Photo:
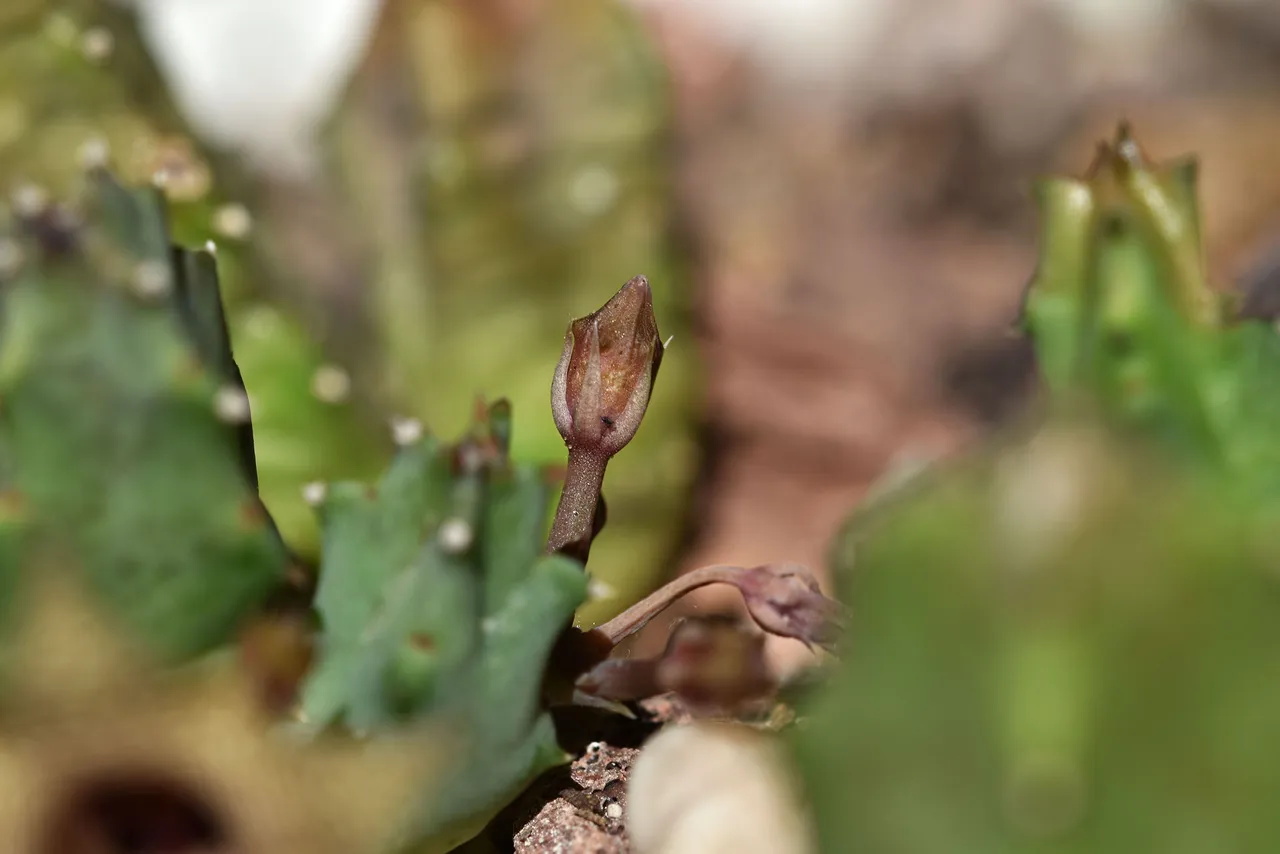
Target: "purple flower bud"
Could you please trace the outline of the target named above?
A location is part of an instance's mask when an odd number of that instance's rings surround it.
[[[832,649],[844,625],[844,610],[839,603],[823,595],[815,577],[803,566],[790,563],[760,565],[742,571],[736,582],[751,617],[766,631],[780,636],[798,639],[809,645]]]
[[[601,309],[570,324],[552,385],[552,408],[558,429],[570,450],[595,451],[608,457],[618,452],[634,436],[644,415],[664,349],[659,336],[650,286],[642,275],[629,280]]]

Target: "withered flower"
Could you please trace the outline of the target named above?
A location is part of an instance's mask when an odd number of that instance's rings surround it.
[[[597,517],[601,501],[600,492],[608,460],[630,441],[641,424],[664,351],[653,309],[652,291],[646,278],[640,275],[627,282],[600,310],[570,323],[550,391],[554,419],[569,451],[564,487],[546,550],[563,553],[585,562],[594,535],[598,532]]]
[[[13,641],[6,676],[6,702],[0,720],[0,850],[17,854],[106,854],[141,851],[235,854],[351,854],[382,851],[410,806],[442,780],[445,741],[436,730],[365,742],[339,738],[301,743],[272,728],[272,721],[232,657],[202,662],[179,671],[153,669],[98,612],[95,603],[65,577],[47,578],[22,602],[25,627]]]

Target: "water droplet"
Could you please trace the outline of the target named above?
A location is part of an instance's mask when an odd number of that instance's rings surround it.
[[[350,377],[348,373],[340,367],[332,365],[323,365],[315,371],[312,378],[311,389],[314,396],[323,402],[331,404],[337,404],[344,401],[349,397],[351,385]]]
[[[163,296],[168,293],[172,282],[171,272],[169,266],[163,262],[155,259],[149,259],[139,263],[135,269],[131,284],[135,294],[145,299],[155,299]]]
[[[280,317],[273,307],[261,304],[248,307],[242,316],[241,323],[244,334],[261,341],[268,340],[276,334],[280,324]]]
[[[81,38],[81,50],[85,57],[94,63],[100,63],[106,60],[112,53],[114,49],[114,38],[111,32],[103,27],[94,27],[85,32]]]
[[[211,239],[207,239],[204,245],[204,250],[212,255],[216,255],[217,251],[217,244]]]
[[[83,141],[77,152],[77,159],[81,168],[85,170],[99,169],[108,166],[110,159],[110,148],[106,138],[95,136]]]
[[[43,214],[49,203],[48,192],[42,187],[32,183],[26,183],[16,188],[12,193],[11,200],[14,213],[23,218],[33,218]]]
[[[221,206],[213,213],[212,226],[217,233],[229,239],[241,240],[248,236],[252,226],[252,216],[244,205],[237,203],[229,203]]]
[[[587,592],[589,601],[597,602],[613,598],[617,595],[617,591],[611,586],[602,580],[597,578],[591,578],[588,583]]]

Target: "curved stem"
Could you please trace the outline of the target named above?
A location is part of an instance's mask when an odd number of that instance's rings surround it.
[[[645,626],[652,618],[663,611],[678,599],[698,588],[717,583],[737,584],[742,572],[742,567],[726,565],[707,565],[681,575],[594,630],[606,636],[611,644],[616,645]]]

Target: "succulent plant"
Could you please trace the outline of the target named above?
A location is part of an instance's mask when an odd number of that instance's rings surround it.
[[[264,258],[268,244],[248,207],[256,184],[235,161],[208,149],[189,131],[144,43],[127,4],[86,0],[21,0],[0,11],[0,171],[2,192],[63,198],[75,192],[85,166],[109,166],[127,185],[154,183],[166,197],[171,237],[186,246],[217,245],[224,314],[237,342],[237,360],[250,396],[256,400],[254,418],[261,491],[279,526],[300,553],[312,557],[319,543],[313,517],[300,495],[300,487],[310,478],[366,476],[376,471],[390,443],[380,444],[379,419],[361,416],[343,372],[330,362],[335,356],[302,321],[274,268]]]
[[[1280,455],[1271,437],[1280,420],[1280,398],[1275,397],[1280,338],[1268,324],[1238,317],[1237,298],[1211,288],[1204,266],[1196,191],[1197,160],[1185,157],[1165,164],[1152,164],[1123,125],[1114,142],[1102,144],[1084,179],[1058,177],[1042,181],[1036,190],[1042,214],[1042,249],[1038,269],[1026,292],[1021,326],[1033,340],[1041,374],[1055,408],[1089,406],[1123,425],[1177,443],[1186,452],[1274,491]]]
[[[1123,127],[1084,179],[1053,179],[1039,188],[1044,222],[1040,265],[1026,295],[1023,325],[1035,346],[1044,392],[1041,404],[980,449],[920,472],[857,510],[831,550],[840,598],[852,608],[851,631],[829,682],[816,688],[800,710],[805,723],[790,735],[817,821],[821,850],[980,851],[1262,850],[1280,829],[1270,805],[1280,772],[1259,745],[1274,742],[1280,695],[1265,676],[1280,663],[1275,436],[1280,355],[1273,326],[1236,316],[1230,299],[1210,289],[1202,269],[1193,165],[1151,166]]]
[[[322,625],[315,666],[302,685],[299,730],[317,734],[337,724],[363,734],[390,731],[424,715],[460,721],[468,743],[466,758],[446,789],[422,805],[414,825],[421,851],[447,851],[470,838],[536,775],[570,758],[559,745],[549,709],[574,702],[609,706],[671,691],[729,706],[739,701],[746,685],[756,696],[774,687],[752,639],[737,625],[723,627],[717,644],[708,645],[670,680],[618,682],[601,674],[645,671],[647,661],[608,658],[614,647],[677,597],[704,583],[739,584],[760,625],[773,632],[825,640],[832,608],[803,567],[708,568],[669,585],[598,629],[584,633],[572,627],[575,610],[587,600],[590,587],[584,564],[604,519],[598,515],[605,465],[638,431],[661,354],[648,283],[637,276],[600,310],[572,323],[552,385],[552,407],[570,448],[568,472],[549,537],[544,526],[553,486],[540,467],[511,460],[511,407],[504,401],[478,408],[470,431],[458,443],[443,443],[410,418],[393,424],[400,450],[379,483],[372,486],[352,482],[314,485],[309,492],[318,509],[324,534],[316,605]]]
[[[70,800],[79,827],[79,773],[124,779],[88,793],[130,816],[128,829],[87,819],[85,833],[167,833],[165,821],[192,822],[192,799],[130,776],[130,762],[197,771],[172,786],[195,786],[215,800],[251,851],[265,851],[330,800],[329,780],[309,782],[293,773],[324,764],[332,740],[435,750],[440,740],[415,741],[423,727],[447,726],[454,755],[445,778],[434,763],[418,790],[393,763],[369,766],[399,775],[392,796],[414,802],[382,827],[353,830],[353,852],[380,830],[412,852],[445,852],[468,840],[534,777],[566,758],[551,708],[580,702],[626,712],[624,703],[672,690],[708,707],[731,708],[775,687],[760,658],[760,639],[737,624],[683,625],[664,661],[612,659],[615,646],[686,591],[711,582],[736,585],[760,629],[827,645],[837,610],[801,566],[709,567],[683,576],[591,632],[573,628],[574,615],[592,590],[585,563],[603,523],[605,465],[638,433],[663,353],[648,280],[636,276],[597,312],[571,323],[551,384],[551,411],[569,450],[566,481],[547,532],[555,481],[542,466],[512,460],[512,408],[504,401],[478,406],[470,430],[455,442],[443,442],[411,418],[393,420],[394,458],[376,483],[316,481],[299,491],[317,513],[321,550],[317,574],[291,551],[260,496],[254,412],[289,402],[247,394],[219,288],[216,252],[175,246],[165,192],[152,185],[130,189],[96,163],[81,175],[77,197],[58,202],[33,189],[17,192],[0,230],[0,567],[6,628],[21,627],[36,608],[39,633],[9,635],[4,699],[18,709],[13,731],[41,746],[21,762],[51,761],[48,793],[31,795],[36,815]],[[282,825],[257,806],[221,803],[257,772],[298,789],[279,801]],[[241,767],[190,734],[209,731],[238,751],[276,736],[292,739],[287,758]],[[44,737],[73,731],[94,768],[75,764]],[[47,617],[19,594],[53,579],[58,592]],[[94,630],[77,604],[68,618],[60,601],[68,589],[117,630]],[[144,662],[135,673],[107,653],[117,638]],[[22,816],[0,812],[0,836],[32,829]],[[140,670],[194,681],[172,690],[156,687]],[[24,715],[56,718],[65,729],[30,732]],[[152,729],[171,752],[149,753],[138,740]],[[206,680],[210,668],[233,674],[234,690]],[[94,645],[77,669],[69,637]],[[45,648],[55,669],[44,675],[29,662]],[[272,713],[292,712],[275,723],[288,732],[269,733]],[[336,814],[361,822],[364,810]]]
[[[259,497],[249,402],[230,348],[212,255],[171,247],[162,197],[155,189],[127,190],[103,171],[92,171],[79,205],[53,204],[34,191],[18,192],[0,244],[4,283],[0,296],[0,476],[6,508],[1,570],[6,591],[22,575],[26,555],[49,548],[68,551],[92,588],[162,655],[181,660],[207,651],[226,640],[248,614],[285,581],[294,562]]]

